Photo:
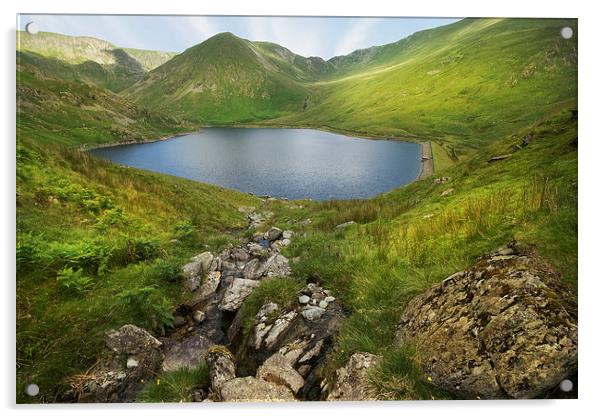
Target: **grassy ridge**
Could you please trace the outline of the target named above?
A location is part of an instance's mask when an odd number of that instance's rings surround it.
[[[284,66],[290,70],[294,67],[289,63],[279,59],[275,65],[274,59],[261,54],[261,50],[252,43],[228,33],[222,33],[213,37],[202,43],[191,48],[149,73],[145,80],[141,81],[124,92],[125,96],[150,108],[162,110],[185,117],[191,120],[208,124],[218,124],[242,122],[272,118],[303,109],[303,101],[307,94],[307,88],[284,72],[278,71]]]
[[[383,51],[376,61],[367,67],[340,78],[314,84],[310,101],[312,105],[303,112],[278,119],[275,123],[302,124],[314,126],[325,126],[358,132],[397,136],[403,136],[409,133],[430,139],[434,138],[458,155],[480,146],[487,141],[503,136],[528,125],[564,106],[566,101],[574,100],[577,94],[576,37],[566,41],[558,35],[563,26],[577,27],[575,20],[535,19],[467,19],[454,24],[415,35],[398,47]]]

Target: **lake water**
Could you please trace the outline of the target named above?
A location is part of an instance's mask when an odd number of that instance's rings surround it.
[[[93,155],[125,165],[173,175],[251,193],[292,199],[311,198],[315,200],[368,198],[413,181],[419,175],[421,152],[419,144],[406,142],[362,139],[309,129],[243,128],[206,128],[202,132],[151,143],[126,145],[90,150]]]

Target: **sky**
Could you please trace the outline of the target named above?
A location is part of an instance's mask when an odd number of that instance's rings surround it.
[[[275,42],[302,56],[319,56],[327,60],[333,56],[347,54],[357,49],[394,42],[418,31],[456,22],[459,18],[400,18],[386,17],[380,18],[368,17],[364,18],[330,17],[262,17],[240,16],[198,16],[64,15],[18,15],[18,28],[24,30],[27,23],[34,21],[41,31],[53,32],[76,36],[90,36],[106,40],[119,47],[123,47],[180,52],[221,32],[231,32],[240,37],[251,40]]]

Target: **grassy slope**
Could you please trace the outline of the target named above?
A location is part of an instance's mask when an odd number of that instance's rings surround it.
[[[576,97],[576,39],[564,40],[559,36],[560,28],[567,25],[576,26],[574,21],[533,19],[467,19],[451,25],[419,33],[403,41],[384,47],[369,66],[348,68],[343,76],[314,84],[310,107],[304,112],[281,118],[273,123],[296,124],[328,127],[365,133],[399,136],[410,134],[431,139],[435,138],[451,152],[461,153],[468,148],[474,148],[489,140],[508,134],[535,121],[548,112],[552,112]]]
[[[281,60],[277,65],[272,59],[260,53],[260,49],[252,44],[229,33],[224,33],[215,36],[202,43],[191,48],[149,73],[147,78],[124,92],[127,97],[152,108],[169,111],[193,120],[209,124],[244,122],[272,118],[300,110],[308,90],[299,82],[277,68],[285,67],[292,71],[293,66]]]
[[[433,284],[470,265],[480,256],[513,239],[527,246],[532,246],[557,269],[573,292],[577,292],[577,125],[567,110],[548,120],[544,120],[512,135],[495,140],[472,157],[437,173],[453,179],[444,185],[435,185],[432,178],[416,182],[360,204],[355,201],[339,201],[318,203],[301,210],[279,212],[279,219],[283,226],[294,226],[294,221],[309,217],[314,220],[305,237],[295,240],[286,255],[301,258],[293,270],[300,277],[311,277],[334,291],[351,313],[338,339],[339,348],[328,367],[333,368],[342,364],[352,352],[363,351],[386,355],[385,369],[375,377],[376,388],[383,397],[403,398],[445,396],[424,390],[421,382],[422,376],[414,370],[406,376],[397,374],[396,367],[405,362],[412,364],[405,351],[392,349],[394,328],[407,301]],[[512,152],[513,147],[527,132],[533,132],[535,140],[528,146],[514,153],[510,159],[494,163],[486,162],[492,156]],[[361,224],[338,233],[333,226],[351,220]],[[442,197],[441,192],[449,188],[456,190],[450,197]]]
[[[177,278],[180,266],[193,254],[205,248],[216,250],[232,239],[227,231],[245,227],[246,219],[236,208],[256,204],[256,200],[248,195],[182,179],[125,168],[92,158],[73,148],[82,144],[114,141],[123,138],[148,138],[177,132],[183,129],[177,119],[141,110],[119,97],[99,88],[52,79],[25,65],[20,65],[18,74],[17,171],[17,365],[18,401],[26,403],[23,386],[34,381],[41,387],[43,401],[52,401],[68,375],[82,372],[92,364],[102,347],[103,332],[131,321],[158,331],[169,316],[169,307],[181,300],[181,287]],[[57,280],[64,268],[70,268],[85,279],[78,284],[76,279],[63,285]],[[134,299],[124,307],[117,302]]]
[[[141,80],[146,72],[160,65],[177,54],[169,52],[140,50],[136,49],[120,49],[106,41],[90,37],[75,37],[53,33],[43,32],[33,35],[23,31],[19,31],[17,37],[17,59],[35,66],[51,74],[53,77],[68,81],[84,82],[118,92]]]
[[[35,60],[21,60],[17,66],[18,122],[20,131],[25,138],[35,138],[35,143],[48,143],[68,145],[79,145],[91,143],[104,143],[155,138],[192,129],[191,125],[174,117],[140,108],[107,90],[90,85],[71,82],[56,78],[56,72],[47,70],[61,64],[49,59],[39,57]]]
[[[138,49],[130,48],[122,48],[126,53],[138,61],[146,71],[150,71],[155,68],[163,64],[171,59],[179,53],[173,52],[159,51]]]

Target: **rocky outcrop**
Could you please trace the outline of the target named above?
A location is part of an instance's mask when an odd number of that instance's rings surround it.
[[[354,353],[344,366],[336,370],[334,381],[328,389],[328,394],[326,399],[329,401],[351,401],[376,400],[375,396],[370,393],[368,371],[378,362],[379,357],[369,353]]]
[[[570,297],[550,268],[537,259],[536,255],[518,251],[512,244],[482,258],[470,270],[458,272],[414,299],[408,305],[399,323],[397,338],[399,344],[410,342],[418,346],[424,371],[436,386],[466,398],[531,398],[543,396],[563,380],[577,372],[577,323]]]
[[[295,399],[291,391],[284,386],[266,380],[253,377],[236,377],[235,367],[232,354],[224,346],[213,346],[208,350],[206,358],[214,400],[226,402],[262,402],[285,401],[294,401]]]

